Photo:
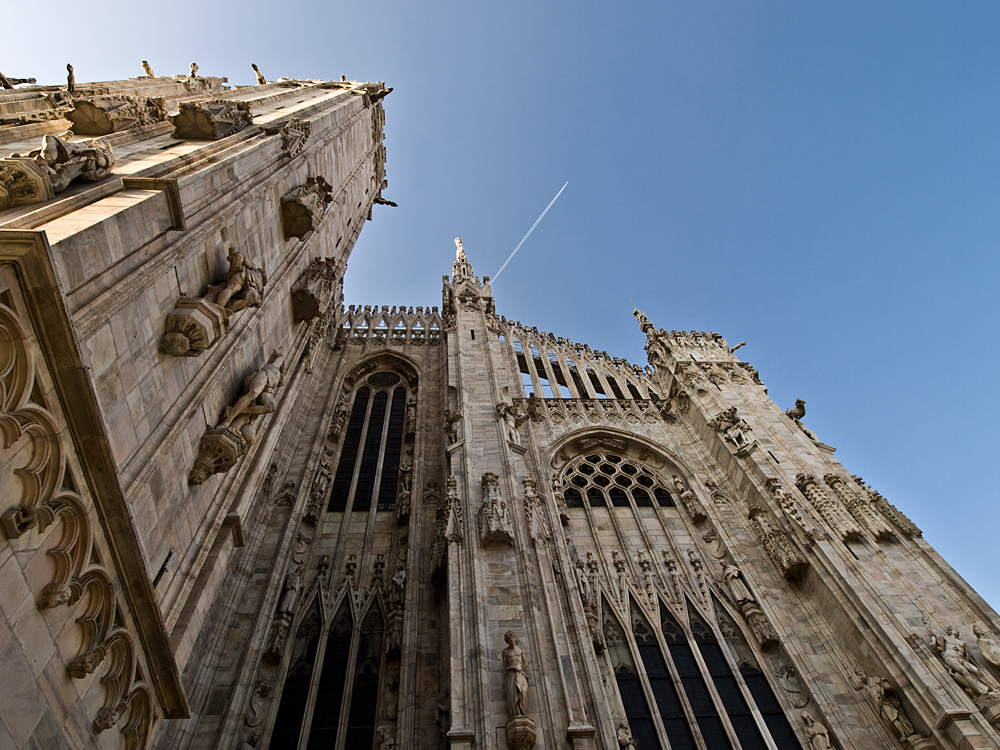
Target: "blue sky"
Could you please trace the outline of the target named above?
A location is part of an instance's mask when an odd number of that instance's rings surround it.
[[[756,367],[779,405],[808,401],[807,423],[851,471],[862,475],[924,529],[926,538],[990,603],[1000,603],[993,547],[1000,516],[994,455],[999,413],[997,391],[1000,162],[1000,5],[984,2],[803,2],[509,3],[252,2],[178,7],[106,1],[100,9],[57,1],[46,6],[50,23],[39,29],[36,8],[24,2],[4,11],[9,26],[36,32],[6,36],[0,71],[55,83],[72,61],[79,81],[136,76],[146,58],[159,75],[182,73],[196,60],[203,75],[228,75],[234,83],[253,83],[252,61],[268,76],[386,80],[388,197],[400,208],[376,207],[348,269],[348,303],[440,305],[440,277],[449,271],[458,235],[478,273],[493,275],[564,181],[568,188],[493,287],[499,313],[641,363],[643,339],[631,315],[630,298],[661,328],[720,331]]]

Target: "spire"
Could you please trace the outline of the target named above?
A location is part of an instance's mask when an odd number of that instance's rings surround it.
[[[452,283],[457,283],[466,279],[474,278],[474,272],[471,264],[467,259],[462,242],[460,238],[455,238],[456,248],[456,260],[453,266]]]
[[[640,325],[642,332],[648,335],[649,331],[654,330],[654,326],[642,312],[636,308],[633,313]]]

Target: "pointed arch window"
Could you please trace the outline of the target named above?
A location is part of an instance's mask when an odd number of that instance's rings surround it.
[[[561,475],[565,488],[563,495],[568,507],[584,507],[584,496],[591,507],[604,507],[610,505],[617,507],[629,507],[629,497],[637,507],[653,507],[653,496],[660,507],[674,507],[674,500],[659,477],[639,461],[610,452],[599,452],[575,458]]]
[[[396,373],[380,372],[368,377],[368,382],[356,391],[348,425],[342,441],[341,451],[328,502],[328,511],[369,511],[374,501],[377,510],[392,510],[395,506],[407,395],[407,390]]]

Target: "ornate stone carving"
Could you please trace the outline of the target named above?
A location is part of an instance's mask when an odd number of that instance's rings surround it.
[[[724,439],[735,447],[737,456],[749,454],[756,446],[756,441],[750,437],[751,428],[745,420],[738,416],[736,407],[732,407],[721,412],[708,423],[712,428],[723,435]]]
[[[774,649],[779,643],[777,634],[751,593],[738,567],[731,564],[723,564],[724,572],[731,595],[761,649],[766,652]]]
[[[586,566],[581,561],[576,566],[576,577],[579,591],[591,639],[595,649],[599,654],[605,647],[605,641],[600,619],[600,581],[597,562],[593,558],[593,553],[588,553]]]
[[[160,351],[177,356],[197,356],[215,343],[227,331],[229,320],[233,314],[245,308],[260,306],[267,277],[263,270],[251,264],[243,254],[230,247],[228,256],[229,266],[226,279],[217,285],[210,286],[204,298],[192,298],[182,297],[166,318],[164,332],[160,342]]]
[[[561,525],[566,526],[569,522],[568,507],[562,492],[563,484],[563,479],[554,472],[550,478],[550,484],[556,503]]]
[[[507,645],[500,654],[504,673],[504,694],[509,719],[506,726],[507,746],[512,750],[529,750],[535,745],[536,735],[534,722],[527,714],[528,682],[526,668],[526,655],[524,650],[518,643],[516,635],[510,630],[503,636]]]
[[[846,512],[843,506],[833,500],[824,490],[817,477],[810,473],[799,473],[796,477],[796,485],[814,507],[821,515],[831,529],[835,531],[842,540],[846,541],[861,536],[861,529],[855,519]]]
[[[974,633],[977,637],[977,644],[982,657],[995,666],[1000,666],[1000,645],[995,636],[980,623],[975,623],[972,628]]]
[[[396,564],[394,573],[390,583],[387,599],[387,604],[389,611],[388,625],[386,635],[386,653],[392,655],[401,653],[403,630],[403,613],[406,577],[405,565],[401,561]]]
[[[510,511],[500,492],[498,477],[492,473],[485,473],[482,478],[483,503],[479,515],[479,521],[480,539],[482,544],[499,543],[514,546],[514,531]]]
[[[832,488],[848,511],[875,539],[890,540],[893,536],[893,532],[887,521],[869,505],[865,498],[861,497],[847,482],[838,475],[832,472],[824,475],[824,482]]]
[[[343,388],[337,403],[328,433],[327,438],[333,442],[338,442],[346,424],[350,413],[350,392],[347,388]]]
[[[116,163],[111,145],[98,139],[79,143],[45,134],[40,148],[31,151],[26,155],[12,153],[8,159],[0,159],[0,210],[13,206],[37,203],[52,199],[55,194],[67,188],[73,180],[96,181],[110,174]]]
[[[781,530],[774,527],[768,519],[766,511],[758,506],[752,506],[749,512],[748,517],[757,532],[765,551],[787,580],[798,580],[804,572],[807,563],[800,558],[788,536]]]
[[[311,122],[295,117],[291,117],[278,132],[281,139],[282,154],[287,157],[293,157],[301,153],[311,134]]]
[[[457,409],[453,411],[446,409],[444,412],[444,428],[447,435],[449,444],[453,444],[457,442],[461,439],[461,427],[463,419],[463,413]]]
[[[523,477],[523,482],[525,497],[525,516],[530,537],[537,543],[542,543],[550,541],[552,537],[551,527],[548,519],[544,500],[538,493],[535,481],[528,477]]]
[[[155,97],[104,96],[89,98],[74,98],[73,103],[74,107],[66,114],[66,118],[72,122],[74,134],[101,136],[128,129],[164,121],[167,117],[163,98]]]
[[[898,527],[907,538],[921,537],[922,531],[908,517],[876,491],[866,484],[860,476],[852,476],[856,483],[861,487],[861,491],[867,496],[873,508],[878,510],[882,515]]]
[[[511,402],[506,401],[502,401],[495,406],[495,411],[497,419],[501,421],[503,426],[505,439],[512,444],[521,446],[521,439],[517,428],[527,419],[525,414],[514,406]]]
[[[295,323],[314,320],[329,308],[333,294],[341,277],[341,270],[333,258],[314,258],[295,284],[291,292],[292,300],[293,319]]]
[[[693,492],[678,475],[674,474],[672,477],[673,483],[678,493],[678,498],[695,525],[702,525],[707,519],[707,515],[701,502]]]
[[[375,741],[377,742],[376,750],[395,750],[396,746],[396,741],[385,726],[379,726],[376,731]]]
[[[881,718],[890,728],[901,743],[920,739],[904,710],[892,684],[887,679],[880,677],[868,677],[864,669],[856,669],[850,680],[852,686],[855,690],[864,692]]]
[[[804,730],[809,746],[810,750],[830,750],[832,747],[830,740],[829,731],[826,726],[816,720],[807,712],[802,712],[800,716],[804,723]]]
[[[217,427],[208,429],[199,444],[199,453],[189,479],[190,484],[201,484],[213,474],[228,472],[255,441],[256,433],[255,422],[262,416],[273,412],[275,408],[274,392],[281,386],[284,358],[280,351],[275,351],[268,363],[248,376],[243,383],[243,393],[235,404],[226,408],[223,419]]]
[[[1000,687],[993,677],[973,663],[957,627],[949,626],[944,634],[936,632],[925,617],[924,621],[930,637],[929,645],[934,652],[938,653],[952,678],[958,683],[969,696],[977,700],[991,694],[1000,693]]]
[[[409,522],[411,506],[412,488],[412,464],[404,459],[400,464],[398,485],[397,492],[397,521],[398,525],[404,525]]]
[[[38,81],[34,78],[18,78],[6,76],[0,72],[0,85],[3,89],[12,90],[15,86],[22,85],[33,85]]]
[[[333,200],[332,187],[322,176],[311,177],[303,184],[295,188],[281,198],[281,213],[284,236],[286,240],[295,237],[301,239],[317,228],[328,206]]]
[[[218,140],[241,131],[253,122],[250,103],[233,100],[209,100],[196,102],[185,101],[179,102],[179,113],[170,117],[175,129],[173,133],[173,138],[197,140]]]
[[[451,543],[459,543],[464,539],[463,522],[463,511],[457,488],[457,479],[454,475],[448,477],[445,500],[438,507],[436,520],[437,526],[431,548],[432,570],[435,575],[439,575],[446,569],[447,559],[447,546]]]
[[[618,723],[616,734],[616,740],[620,748],[637,748],[638,746],[635,740],[633,739],[627,719],[623,718]]]
[[[414,440],[417,424],[417,401],[415,396],[411,395],[407,399],[404,415],[403,435],[405,442],[411,442]]]
[[[323,511],[323,506],[326,500],[331,474],[331,464],[324,458],[317,469],[310,490],[309,499],[303,517],[304,523],[314,527]]]

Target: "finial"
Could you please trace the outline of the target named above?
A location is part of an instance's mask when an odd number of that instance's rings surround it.
[[[263,85],[267,83],[266,79],[259,70],[257,65],[255,63],[251,63],[251,66],[255,73],[257,80],[257,85]]]
[[[460,238],[455,238],[455,242],[457,247],[456,254],[456,262],[464,262],[467,260],[464,252],[464,248],[462,242]]]
[[[146,76],[151,77],[155,77],[152,69],[147,60],[142,60],[142,66],[143,70]]]
[[[192,62],[190,65],[190,78],[193,79],[197,77],[197,73],[199,69],[197,63]]]

